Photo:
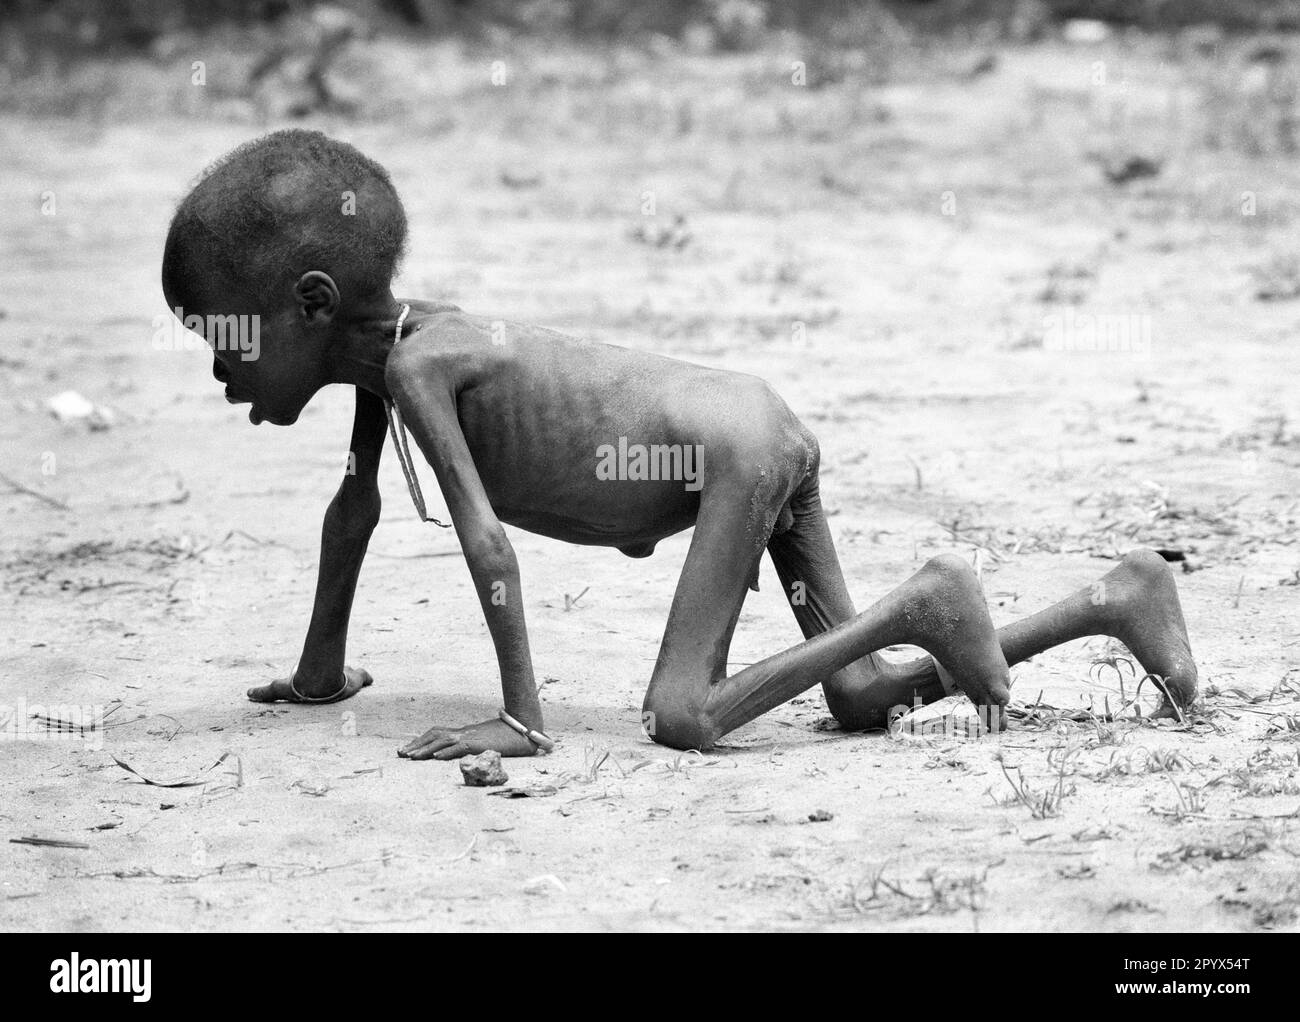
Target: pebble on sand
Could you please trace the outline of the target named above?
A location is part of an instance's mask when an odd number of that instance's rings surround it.
[[[480,787],[504,785],[508,781],[508,777],[501,765],[501,754],[493,749],[476,756],[462,758],[459,764],[466,786]]]

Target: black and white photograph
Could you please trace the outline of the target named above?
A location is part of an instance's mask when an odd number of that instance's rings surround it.
[[[742,933],[1111,935],[1082,999],[1182,995],[1226,1006],[1253,995],[1250,954],[1216,950],[1300,926],[1300,0],[6,0],[0,15],[0,924],[4,934]],[[22,983],[44,991],[148,1001],[166,967],[64,941]]]

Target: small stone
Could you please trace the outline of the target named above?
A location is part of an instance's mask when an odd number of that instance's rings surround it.
[[[462,758],[459,763],[466,786],[479,787],[504,785],[509,779],[502,766],[500,753],[494,750],[489,750],[479,755]]]
[[[53,415],[62,422],[85,422],[91,430],[98,431],[107,430],[115,424],[116,418],[115,413],[109,408],[96,405],[76,391],[66,390],[49,399],[47,406]]]
[[[552,890],[566,891],[566,887],[560,879],[553,874],[546,874],[531,878],[525,881],[523,887],[524,894],[538,895],[547,893]]]
[[[819,809],[808,815],[808,821],[813,823],[824,822],[828,822],[834,819],[834,814],[824,809]]]
[[[77,391],[68,390],[60,393],[49,399],[48,407],[55,417],[62,421],[85,419],[91,416],[95,410],[94,404]]]

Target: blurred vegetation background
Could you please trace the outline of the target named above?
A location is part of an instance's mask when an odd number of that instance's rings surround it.
[[[809,90],[980,77],[998,65],[1000,48],[1038,43],[1129,48],[1156,42],[1155,66],[1172,60],[1213,107],[1228,110],[1228,121],[1259,123],[1282,151],[1293,152],[1293,124],[1299,123],[1297,73],[1288,35],[1300,29],[1300,0],[654,0],[7,0],[0,5],[0,109],[40,117],[67,116],[100,123],[125,118],[176,115],[260,124],[319,115],[342,118],[440,117],[430,105],[491,88],[481,69],[497,61],[528,69],[534,83],[596,86],[636,80],[673,90],[673,58],[715,58],[719,69],[755,89],[792,58],[807,60]]]
[[[1300,3],[1295,0],[653,0],[283,0],[7,0],[0,8],[5,63],[13,66],[54,56],[65,61],[89,54],[155,52],[171,35],[236,28],[273,33],[298,29],[303,18],[348,21],[354,31],[478,35],[501,30],[520,33],[618,37],[658,34],[679,39],[693,35],[697,41],[707,34],[719,49],[742,49],[759,45],[765,32],[791,30],[831,37],[845,28],[888,19],[911,31],[999,33],[1016,39],[1041,34],[1070,19],[1087,19],[1154,30],[1210,24],[1231,31],[1300,29]]]

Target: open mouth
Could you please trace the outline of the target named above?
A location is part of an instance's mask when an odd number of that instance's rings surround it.
[[[236,393],[227,388],[225,392],[225,397],[228,403],[233,405],[244,404],[253,404],[253,398],[243,396]],[[255,405],[250,408],[248,417],[250,422],[255,425],[259,425],[264,421],[270,421],[258,411]]]

